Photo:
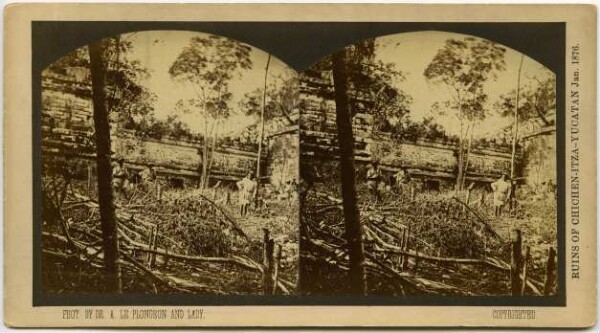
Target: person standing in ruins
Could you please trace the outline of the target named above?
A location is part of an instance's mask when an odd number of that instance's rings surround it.
[[[139,175],[140,175],[143,190],[147,192],[153,189],[157,176],[156,177],[156,172],[155,168],[153,164],[149,164],[145,169],[141,171]]]
[[[379,164],[377,161],[373,161],[369,169],[368,169],[366,178],[367,180],[367,186],[370,192],[374,195],[376,202],[380,202],[381,198],[379,191],[379,185],[381,178],[381,172],[379,168]]]
[[[414,200],[416,196],[416,190],[415,185],[408,170],[404,167],[394,175],[396,187],[400,190],[400,194],[408,197],[412,200]]]
[[[113,167],[112,174],[112,181],[114,190],[117,195],[123,195],[126,199],[127,195],[126,191],[128,184],[128,171],[124,163],[124,159],[119,157],[117,165]]]
[[[252,172],[248,172],[245,178],[237,182],[237,185],[239,192],[240,216],[245,217],[248,212],[248,208],[250,204],[253,200],[256,195],[257,191],[257,183],[253,180],[253,176]]]
[[[497,181],[491,184],[493,192],[493,197],[494,213],[495,217],[499,217],[502,215],[502,211],[503,207],[507,204],[510,199],[511,194],[512,190],[512,185],[510,181],[507,181],[508,176],[504,173]]]

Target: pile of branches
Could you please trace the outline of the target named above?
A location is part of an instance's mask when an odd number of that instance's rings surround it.
[[[259,294],[265,268],[255,260],[256,255],[242,254],[254,244],[230,216],[201,194],[188,197],[167,198],[152,205],[142,205],[133,201],[118,201],[116,215],[118,224],[119,252],[121,270],[122,292],[131,293]],[[60,177],[43,177],[42,246],[42,286],[48,291],[62,293],[103,292],[103,244],[98,205],[94,200],[77,192],[69,179]],[[292,283],[279,278],[276,287],[279,292],[287,294],[295,287]]]
[[[145,218],[151,223],[146,223],[146,227],[157,226],[161,236],[157,243],[160,247],[173,249],[186,254],[218,256],[229,254],[235,254],[248,253],[251,249],[254,253],[260,245],[257,240],[253,242],[240,227],[232,216],[213,201],[199,191],[172,191],[151,205],[134,201],[121,207],[133,217],[138,219]]]
[[[359,207],[363,237],[368,294],[398,295],[417,294],[469,295],[496,294],[508,291],[510,267],[510,244],[494,231],[488,222],[475,211],[456,198],[424,197],[414,201],[405,196],[390,196],[380,203],[370,202],[368,193],[364,193]],[[303,214],[303,239],[308,249],[304,254],[304,259],[309,265],[308,269],[318,282],[308,284],[309,293],[321,294],[346,293],[343,281],[347,274],[349,262],[344,234],[344,220],[341,199],[317,191],[309,193],[305,199]],[[540,283],[528,282],[528,286],[535,294],[539,293]],[[481,279],[488,276],[487,285],[482,285]]]
[[[391,196],[381,205],[371,203],[364,205],[361,211],[365,213],[365,217],[371,221],[380,221],[393,228],[406,229],[410,227],[411,233],[426,251],[431,251],[438,256],[477,258],[484,258],[490,255],[498,255],[509,260],[509,253],[505,252],[507,243],[492,227],[488,221],[472,208],[456,197],[430,196],[423,195],[417,200],[411,200],[404,196]]]

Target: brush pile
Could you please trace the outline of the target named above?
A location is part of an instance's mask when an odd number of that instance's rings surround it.
[[[196,191],[174,191],[166,193],[157,201],[152,195],[140,193],[127,199],[117,199],[116,215],[118,222],[118,228],[122,289],[122,293],[137,293],[246,294],[260,294],[264,278],[264,266],[261,262],[262,239],[251,239],[231,216],[211,199]],[[42,287],[44,292],[57,293],[102,293],[103,265],[102,237],[98,204],[78,190],[81,186],[73,186],[71,181],[63,177],[43,177],[42,246]],[[289,294],[295,287],[292,282],[285,281],[280,273],[274,289],[276,293]]]
[[[389,193],[381,201],[376,203],[366,188],[359,187],[358,192],[368,294],[377,295],[425,295],[430,294],[453,295],[505,295],[510,293],[510,240],[505,239],[496,232],[490,221],[474,208],[468,206],[460,200],[451,196],[422,194],[415,201],[406,196]],[[346,292],[343,287],[349,262],[344,235],[344,224],[342,201],[331,192],[310,191],[305,198],[303,213],[303,240],[309,249],[303,257],[309,265],[308,271],[317,277],[314,283],[308,282],[310,292],[314,294],[330,294],[330,289],[342,294]],[[526,292],[538,295],[543,286],[529,276]]]

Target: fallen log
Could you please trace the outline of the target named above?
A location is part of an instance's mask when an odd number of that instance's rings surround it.
[[[73,194],[78,200],[86,201],[85,205],[89,208],[98,209],[100,205],[92,199],[87,197],[80,194]],[[120,220],[128,220],[134,218],[134,216],[122,212],[116,211],[117,218]],[[154,224],[143,220],[139,218],[135,218],[135,221],[148,227],[154,226]],[[119,210],[126,210],[127,207],[121,205],[115,204],[115,208]]]
[[[140,226],[135,223],[136,221],[132,214],[131,219],[119,219],[118,217],[118,223],[123,226],[133,231],[143,238],[144,238],[142,235],[146,234],[147,230],[144,228]]]
[[[325,213],[332,211],[342,211],[342,206],[337,204],[333,205],[329,205],[325,207],[319,209],[314,213],[319,215]]]
[[[70,254],[66,254],[49,250],[44,249],[43,248],[42,253],[45,254],[60,258],[64,260],[66,260],[70,258],[78,258],[79,256],[78,254],[74,253]]]
[[[160,249],[151,250],[143,247],[123,247],[129,250],[133,249],[136,251],[167,256],[172,259],[176,259],[193,263],[205,262],[218,263],[226,263],[231,264],[254,271],[261,273],[263,272],[263,268],[257,263],[250,259],[237,256],[229,257],[231,258],[215,257],[211,257],[191,256],[173,253]],[[285,294],[290,294],[289,288],[295,288],[294,284],[279,277],[277,285]]]
[[[367,227],[367,229],[374,238],[380,243],[379,245],[384,247],[383,249],[376,246],[376,251],[384,253],[389,253],[402,255],[422,260],[443,263],[449,263],[469,265],[484,265],[504,271],[510,271],[510,268],[503,267],[493,262],[487,260],[475,259],[452,258],[444,257],[436,257],[423,254],[418,254],[413,250],[404,250],[394,245],[387,243],[374,232]]]
[[[373,227],[374,226],[379,229],[382,233],[386,234],[389,236],[395,236],[394,240],[395,239],[400,239],[405,236],[401,234],[396,234],[395,231],[390,228],[386,225],[382,224],[377,224],[373,223]],[[408,236],[413,242],[417,242],[432,250],[435,250],[435,247],[427,242],[421,239],[416,237],[413,234]]]
[[[385,264],[379,260],[369,253],[365,252],[365,258],[372,262],[381,268],[400,280],[400,283],[404,283],[410,285],[412,288],[426,292],[427,291],[420,287],[415,281],[411,280],[409,273],[403,273],[398,271],[390,266]]]
[[[204,291],[209,289],[213,294],[226,295],[223,291],[219,289],[213,288],[205,284],[202,284],[184,279],[174,276],[165,274],[164,277],[165,279],[181,288],[195,289]]]
[[[162,249],[148,249],[147,247],[139,246],[134,246],[130,247],[124,247],[130,250],[132,249],[138,252],[162,255],[163,256],[167,256],[172,259],[176,259],[194,263],[201,263],[208,262],[213,263],[232,264],[244,268],[251,270],[262,272],[259,264],[253,262],[248,259],[243,260],[238,257],[214,257],[192,256],[168,252]]]
[[[128,243],[139,247],[148,246],[147,244],[144,244],[136,241],[132,239],[128,236],[119,228],[117,230],[119,235],[121,238],[121,240],[124,240],[128,242]]]
[[[446,257],[437,257],[426,255],[419,253],[417,255],[416,251],[412,250],[405,251],[401,250],[397,250],[385,249],[376,248],[376,251],[383,253],[399,254],[414,258],[420,260],[441,263],[447,263],[467,265],[482,265],[504,271],[509,271],[505,267],[499,266],[487,260],[475,259],[456,258]]]
[[[136,231],[132,229],[125,224],[120,221],[118,221],[118,226],[120,231],[121,230],[125,232],[134,236],[135,238],[140,239],[144,239],[144,236]]]
[[[182,288],[173,285],[167,281],[164,280],[155,273],[124,252],[120,250],[121,258],[133,264],[137,268],[146,274],[159,283],[172,289],[186,293],[193,293],[192,291]]]
[[[473,295],[473,293],[467,290],[446,284],[442,282],[430,280],[431,279],[426,279],[422,277],[414,277],[415,281],[416,281],[426,287],[429,288],[436,290],[443,291],[453,291],[458,292],[464,295]]]

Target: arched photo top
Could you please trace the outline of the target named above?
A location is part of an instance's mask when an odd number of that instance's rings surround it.
[[[298,107],[297,74],[279,60],[262,51],[232,39],[203,33],[175,31],[146,31],[119,35],[94,41],[72,52],[46,68],[41,75],[41,119],[39,128],[41,159],[38,185],[43,201],[40,218],[35,221],[42,234],[51,236],[56,232],[73,241],[59,244],[40,241],[41,251],[39,286],[44,296],[71,295],[133,295],[154,294],[160,302],[165,295],[194,297],[202,305],[208,295],[257,295],[295,292],[297,264],[298,201],[293,192],[298,177]],[[260,272],[261,253],[250,247],[264,239],[263,228],[270,240],[291,245],[278,251],[276,256],[289,264],[277,268],[280,283],[286,275],[287,286],[265,285]],[[90,246],[102,246],[103,256],[89,257],[95,267],[63,262],[64,256],[48,256],[48,248],[67,254],[73,247]],[[147,242],[157,251],[164,253],[161,264],[144,254],[128,251]],[[86,270],[85,279],[55,277],[56,266],[65,267],[61,276],[75,277],[75,269]],[[62,204],[75,201],[94,202],[94,206]],[[88,230],[84,233],[70,232],[70,227]],[[150,284],[146,278],[151,270],[154,280]],[[233,257],[242,258],[237,265],[231,263]],[[152,232],[148,241],[144,227]],[[198,268],[210,262],[211,269]],[[200,261],[189,262],[193,255]]]
[[[425,126],[434,124],[449,137],[458,136],[469,128],[475,138],[495,138],[509,145],[511,139],[504,134],[513,121],[519,90],[518,107],[519,120],[541,126],[554,126],[556,110],[556,75],[543,65],[524,54],[490,40],[469,35],[439,31],[417,31],[383,36],[363,41],[346,47],[346,68],[348,72],[350,86],[360,98],[369,100],[354,104],[356,108],[362,108],[365,113],[372,115],[375,129],[387,132],[404,131],[416,122]],[[330,75],[330,55],[314,65],[304,73],[307,79]]]
[[[281,99],[294,100],[297,73],[278,59],[259,49],[226,37],[197,32],[173,30],[132,32],[102,39],[103,59],[106,68],[107,94],[107,105],[109,112],[115,111],[114,120],[127,128],[136,128],[158,122],[177,123],[176,127],[186,130],[172,130],[172,135],[198,138],[208,134],[204,125],[214,126],[213,121],[218,118],[220,135],[236,135],[258,122],[262,98],[261,93],[267,85],[266,103],[281,104]],[[88,46],[82,46],[48,66],[42,73],[42,91],[61,89],[89,99],[91,91]],[[293,115],[295,106],[289,101],[285,106],[267,108],[266,119],[281,118],[284,125],[294,122],[298,115]],[[144,130],[154,136],[158,135],[150,128]],[[58,84],[59,81],[72,84]],[[49,98],[44,98],[45,102],[49,102]]]
[[[517,262],[537,252],[554,271],[555,254],[544,255],[558,248],[559,212],[557,208],[558,169],[556,123],[556,75],[525,55],[493,41],[472,36],[436,31],[424,31],[384,36],[350,45],[323,59],[303,73],[301,81],[304,103],[301,125],[302,175],[315,190],[309,191],[302,209],[307,212],[302,220],[305,239],[317,239],[328,246],[306,246],[302,257],[331,258],[338,247],[348,248],[345,270],[326,259],[306,261],[307,280],[316,281],[307,284],[308,295],[392,295],[396,296],[431,295],[489,296],[558,295],[558,284],[541,271],[528,270],[530,281],[546,280],[543,293],[535,286],[529,290],[519,277],[519,265],[513,266],[511,279],[506,272],[476,271],[467,268],[440,274],[446,267],[435,267],[439,262],[464,261],[458,258],[493,258],[499,262]],[[526,254],[514,250],[512,258],[498,244],[505,244],[506,229],[519,234],[517,244],[521,244],[521,232],[529,239]],[[419,282],[395,285],[386,281],[386,276],[368,270],[372,267],[382,267],[381,262],[387,263],[391,272]],[[405,259],[379,257],[395,248],[398,254],[414,253],[415,266]],[[322,208],[335,202],[340,197],[345,209],[328,211]],[[423,276],[441,284],[443,289],[435,290],[434,283],[421,284]],[[423,268],[420,253],[429,255],[430,262]],[[458,271],[467,272],[468,276],[456,277]],[[345,276],[349,276],[344,285],[338,282]]]

